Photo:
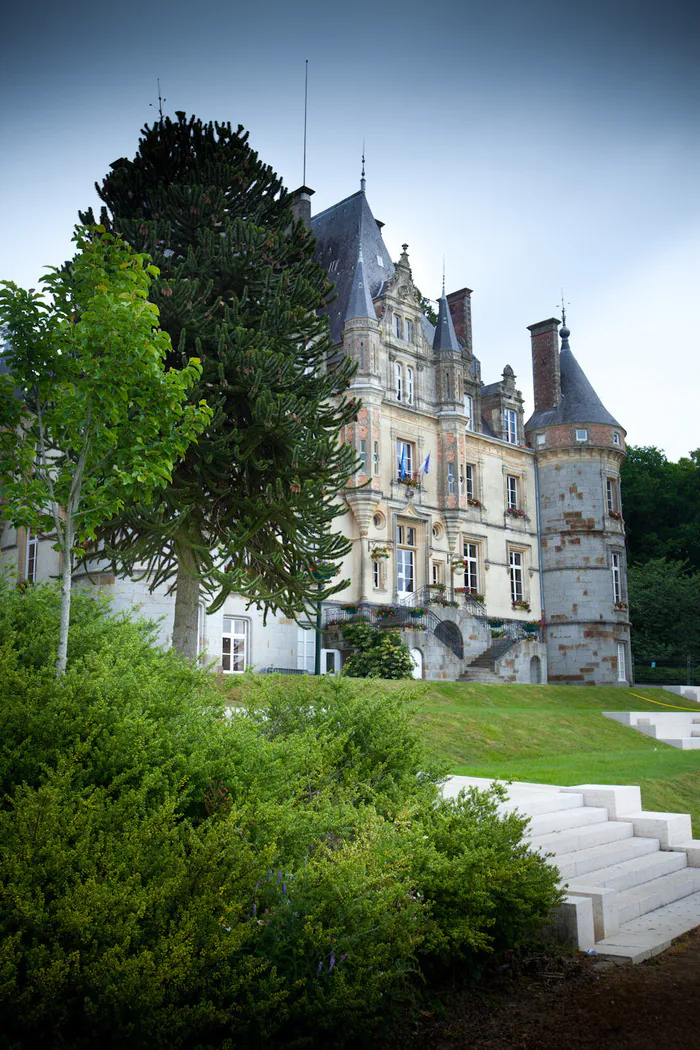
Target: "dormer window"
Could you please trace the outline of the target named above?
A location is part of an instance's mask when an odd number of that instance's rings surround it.
[[[464,394],[464,413],[467,418],[465,426],[466,430],[473,430],[473,397],[468,394]]]
[[[395,362],[394,368],[395,376],[395,396],[397,401],[403,401],[403,368],[400,362]]]
[[[511,409],[505,409],[503,414],[504,422],[504,437],[507,442],[513,444],[518,444],[517,425],[517,415],[515,411]]]
[[[613,442],[614,445],[619,446],[621,445],[621,437],[619,433],[620,432],[613,432],[612,438]]]
[[[405,337],[407,342],[413,344],[414,342],[414,327],[412,319],[406,319],[405,323],[406,331],[406,335]]]
[[[588,439],[588,429],[577,429],[575,433],[576,441],[579,442],[586,442]]]

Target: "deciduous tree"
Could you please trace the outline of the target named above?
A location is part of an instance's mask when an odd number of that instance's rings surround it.
[[[3,516],[14,525],[56,535],[56,547],[62,554],[62,598],[56,675],[62,675],[66,666],[73,562],[102,527],[136,496],[146,504],[170,480],[175,463],[212,418],[206,403],[187,404],[188,393],[202,371],[197,359],[190,359],[181,370],[163,367],[171,340],[158,326],[158,308],[147,299],[149,287],[157,271],[146,255],[134,253],[124,242],[99,228],[79,228],[75,238],[79,250],[68,269],[52,269],[42,281],[46,295],[4,281],[0,293],[0,319],[8,340],[3,356],[9,372],[0,378],[0,481]]]

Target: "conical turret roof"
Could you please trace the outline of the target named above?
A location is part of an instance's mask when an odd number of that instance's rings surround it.
[[[369,292],[367,279],[365,273],[361,239],[360,242],[360,249],[354,273],[346,314],[345,321],[361,318],[370,318],[376,320],[376,312]]]
[[[439,301],[438,319],[433,340],[433,350],[437,352],[448,350],[460,351],[461,349],[458,342],[445,292],[443,285],[442,295]]]

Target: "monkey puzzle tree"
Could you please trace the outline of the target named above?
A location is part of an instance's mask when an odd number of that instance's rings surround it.
[[[144,128],[135,158],[117,160],[97,191],[103,202],[102,222],[139,251],[148,251],[161,271],[150,292],[173,343],[173,363],[196,353],[204,368],[195,393],[215,411],[211,426],[177,469],[157,508],[132,507],[104,537],[112,557],[129,571],[147,571],[151,588],[174,579],[176,594],[173,645],[186,656],[196,657],[198,608],[201,588],[212,597],[211,612],[220,607],[230,593],[239,593],[269,609],[295,616],[318,598],[309,563],[335,561],[350,548],[346,540],[331,529],[339,492],[356,466],[352,448],[338,444],[341,428],[355,417],[358,404],[345,396],[353,366],[344,357],[333,359],[327,321],[320,313],[330,289],[325,273],[313,260],[314,241],[309,231],[293,218],[280,178],[252,150],[242,126],[203,122],[181,113]]]

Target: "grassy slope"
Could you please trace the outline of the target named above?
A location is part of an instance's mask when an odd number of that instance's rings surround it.
[[[501,686],[455,683],[425,683],[416,687],[416,720],[435,752],[448,761],[451,772],[566,785],[584,783],[639,784],[644,807],[649,810],[691,812],[695,835],[700,838],[700,751],[682,752],[603,717],[603,710],[669,711],[676,705],[690,709],[691,705],[660,689],[640,690],[641,695],[669,707],[647,702],[632,694],[638,691],[613,687]]]

